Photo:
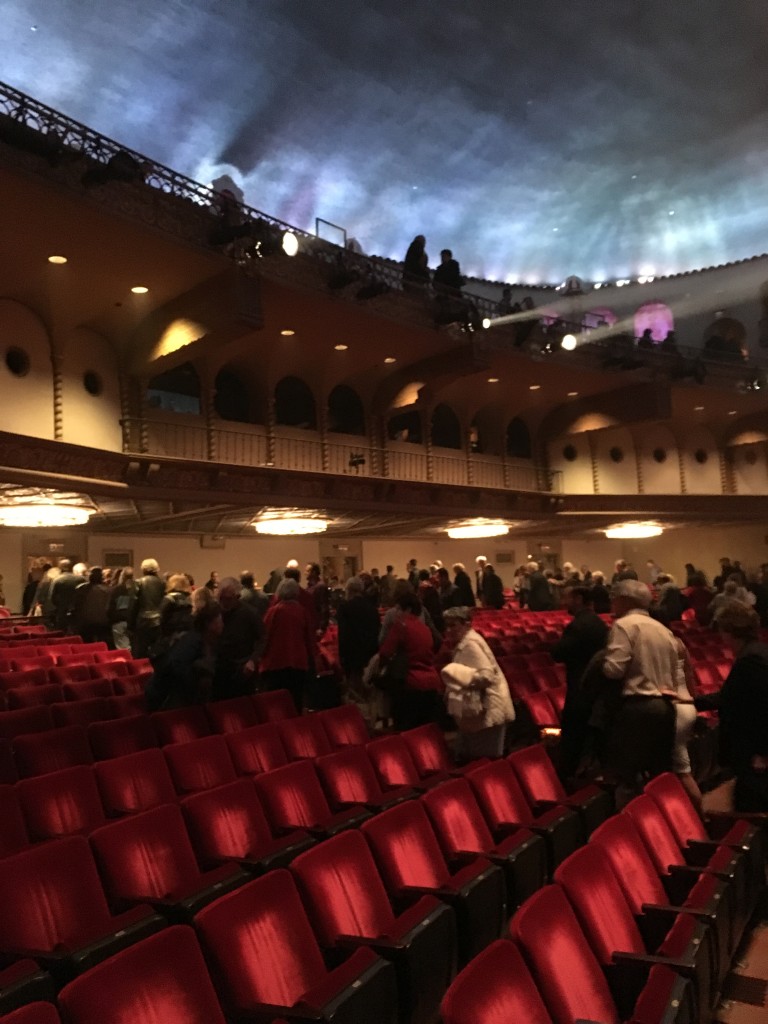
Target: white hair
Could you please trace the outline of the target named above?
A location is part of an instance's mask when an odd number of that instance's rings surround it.
[[[651,594],[648,588],[641,582],[637,580],[628,579],[619,581],[612,587],[611,596],[615,598],[623,598],[639,608],[648,609],[651,602]]]

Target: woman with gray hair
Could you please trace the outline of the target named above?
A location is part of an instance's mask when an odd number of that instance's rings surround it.
[[[260,683],[268,690],[286,689],[290,692],[298,711],[302,710],[310,669],[314,669],[315,643],[312,626],[305,610],[299,602],[299,585],[294,579],[286,578],[278,585],[275,595],[275,601],[265,613],[266,645],[260,661]]]
[[[472,627],[470,609],[466,607],[445,609],[444,615],[446,644],[452,651],[452,661],[442,669],[442,676],[446,689],[446,702],[449,712],[456,719],[458,730],[457,753],[463,758],[500,757],[504,751],[507,723],[515,720],[515,711],[506,679],[487,643]]]
[[[339,659],[344,673],[346,686],[345,699],[368,707],[371,702],[371,687],[363,684],[363,672],[370,659],[377,653],[380,622],[377,608],[365,594],[364,582],[358,575],[347,580],[344,600],[340,602],[337,611]]]

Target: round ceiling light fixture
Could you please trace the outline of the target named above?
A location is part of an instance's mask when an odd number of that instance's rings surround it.
[[[47,258],[49,263],[56,265],[65,265],[68,261],[68,257],[61,255],[52,255]]]
[[[646,539],[659,536],[663,533],[663,529],[659,524],[651,522],[639,522],[635,523],[628,523],[613,527],[605,530],[605,536],[610,539]]]
[[[47,502],[38,503],[13,504],[0,507],[0,525],[10,527],[35,528],[58,528],[83,525],[87,523],[94,510],[85,507]]]
[[[149,290],[148,286],[139,285],[131,287],[131,293],[139,295],[147,294]]]
[[[452,527],[445,530],[450,539],[479,539],[503,536],[509,533],[509,525],[500,520],[482,519],[476,519],[456,527]]]
[[[285,254],[291,257],[295,256],[299,250],[299,241],[297,236],[291,231],[285,231],[282,237],[282,247]]]
[[[260,535],[282,536],[296,536],[307,535],[325,532],[328,526],[328,521],[309,517],[286,517],[265,518],[254,522],[253,526]]]
[[[576,349],[577,345],[577,340],[574,334],[568,333],[562,339],[561,346],[564,351],[572,351]]]

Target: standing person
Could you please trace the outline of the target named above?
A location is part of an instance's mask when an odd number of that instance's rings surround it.
[[[315,610],[316,627],[321,636],[327,630],[330,612],[328,588],[322,576],[320,565],[316,563],[309,563],[305,569],[306,587],[307,593],[311,596]]]
[[[407,562],[406,569],[406,578],[414,590],[418,588],[420,577],[417,560],[413,558]]]
[[[452,653],[451,662],[442,669],[441,675],[446,688],[446,698],[450,714],[453,700],[457,700],[459,710],[463,710],[463,691],[475,691],[479,696],[480,713],[471,716],[459,715],[457,719],[458,730],[457,753],[468,760],[481,757],[501,757],[504,752],[507,723],[514,721],[515,712],[507,681],[487,643],[471,626],[471,610],[466,607],[452,607],[445,611],[446,642]]]
[[[222,614],[222,629],[218,645],[215,676],[213,682],[212,699],[218,700],[251,694],[255,689],[259,664],[265,643],[265,627],[256,609],[241,600],[241,583],[230,576],[220,581],[218,599]]]
[[[463,605],[462,604],[458,588],[451,580],[447,569],[441,566],[437,571],[436,575],[437,579],[437,591],[441,610],[443,613],[449,608]]]
[[[134,635],[132,649],[135,658],[148,657],[160,634],[160,607],[165,596],[165,584],[159,575],[159,567],[156,559],[148,558],[141,562],[142,577],[137,581],[137,592],[134,610]]]
[[[559,769],[564,779],[575,775],[580,762],[586,751],[592,702],[591,698],[580,688],[581,681],[588,664],[596,653],[604,648],[608,634],[608,628],[594,611],[592,591],[585,586],[567,586],[564,590],[565,607],[572,616],[571,622],[566,625],[560,639],[551,650],[552,659],[565,665],[567,693],[561,720],[561,734],[558,750]]]
[[[687,601],[689,607],[694,611],[696,620],[699,625],[709,625],[712,618],[712,610],[710,606],[714,596],[713,591],[708,587],[703,573],[698,572],[691,578],[691,585],[681,592]]]
[[[704,818],[703,801],[701,791],[693,776],[689,751],[689,746],[693,737],[697,717],[697,713],[692,695],[695,683],[693,670],[686,647],[680,639],[676,637],[676,644],[678,652],[678,667],[673,688],[664,695],[672,702],[675,713],[675,735],[672,758],[672,770],[678,777],[700,817]]]
[[[84,581],[82,576],[73,573],[71,560],[65,558],[60,560],[58,566],[59,572],[51,587],[50,594],[50,600],[55,628],[70,632],[71,619],[75,601],[75,591]]]
[[[108,612],[110,597],[110,589],[103,581],[102,567],[96,566],[90,570],[88,581],[77,587],[74,593],[74,603],[72,611],[72,626],[86,643],[104,642],[111,647],[112,635]]]
[[[206,581],[205,586],[215,596],[217,596],[219,588],[219,573],[213,569],[210,574],[209,579]]]
[[[453,565],[454,579],[454,584],[457,590],[458,596],[458,606],[471,608],[476,606],[476,601],[471,580],[462,563],[457,563]]]
[[[402,662],[403,677],[402,683],[391,691],[391,709],[395,728],[400,731],[410,729],[440,719],[443,708],[441,697],[444,685],[434,665],[432,632],[420,618],[422,607],[415,593],[403,592],[399,597],[396,607],[399,613],[380,646],[379,655],[383,665],[396,658]]]
[[[191,630],[183,634],[159,661],[145,691],[148,710],[153,711],[205,703],[210,699],[211,684],[215,668],[216,649],[222,628],[221,610],[214,601],[200,608],[194,615]]]
[[[598,615],[611,613],[612,608],[611,597],[608,589],[605,585],[605,578],[602,571],[596,570],[592,574],[592,584],[591,588],[592,596],[593,609]]]
[[[393,597],[394,589],[397,579],[394,573],[394,569],[392,565],[387,565],[385,575],[380,578],[380,602],[382,607],[387,608],[391,607],[394,599]]]
[[[403,283],[406,287],[410,286],[423,287],[429,284],[428,258],[425,247],[426,239],[424,235],[416,235],[409,246],[403,264]]]
[[[249,571],[244,571],[240,576],[241,591],[240,598],[241,602],[252,606],[262,620],[270,603],[270,597],[265,591],[257,587],[253,573]]]
[[[676,585],[673,577],[664,573],[660,573],[655,582],[658,590],[658,599],[653,615],[668,626],[673,622],[680,620],[686,605],[681,592]]]
[[[419,601],[430,617],[432,622],[442,636],[443,626],[442,607],[438,591],[427,569],[421,569],[419,573],[419,582],[417,590],[417,594]]]
[[[451,249],[443,249],[440,254],[441,263],[434,272],[433,280],[436,290],[448,296],[457,297],[461,295],[461,291],[464,281],[458,261],[454,259]]]
[[[45,624],[49,629],[55,629],[55,611],[52,600],[53,584],[60,574],[61,570],[57,567],[50,567],[43,576],[36,590],[33,605],[33,613],[42,617]]]
[[[301,713],[310,669],[314,672],[315,635],[307,613],[299,601],[300,585],[295,579],[287,578],[278,585],[274,602],[267,611],[264,621],[266,632],[266,642],[260,664],[261,670],[260,681],[266,690],[286,689],[290,692],[297,709]]]
[[[475,558],[475,595],[482,605],[483,592],[484,570],[487,563],[487,557],[480,555]]]
[[[615,620],[609,635],[602,668],[603,675],[621,684],[621,701],[607,738],[606,766],[618,781],[616,796],[620,808],[641,790],[647,778],[671,770],[675,725],[674,708],[663,694],[675,691],[678,671],[678,651],[675,637],[665,626],[651,618],[648,611],[651,595],[646,585],[636,580],[622,580],[615,585],[612,592]]]
[[[547,579],[541,571],[538,563],[530,560],[527,564],[528,585],[528,608],[532,611],[542,611],[551,610],[553,606],[553,601],[550,587]]]
[[[134,577],[133,567],[127,566],[118,570],[114,583],[111,589],[108,610],[108,615],[112,630],[112,638],[115,649],[122,650],[130,650],[131,642],[129,631],[129,624],[133,619],[134,609],[137,597],[137,587]]]
[[[482,589],[482,602],[484,607],[500,610],[504,607],[505,601],[503,590],[503,582],[497,574],[492,564],[488,563],[484,566]]]
[[[363,670],[378,649],[379,617],[378,610],[365,595],[363,582],[358,575],[347,580],[344,599],[340,602],[337,611],[339,659],[344,673],[346,687],[344,697],[346,701],[360,704],[365,710],[370,708],[372,694],[363,682]],[[363,715],[369,720],[374,717],[369,711]]]

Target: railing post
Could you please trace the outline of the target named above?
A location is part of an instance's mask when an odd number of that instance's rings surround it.
[[[467,471],[467,484],[472,486],[475,482],[475,468],[472,449],[472,431],[470,427],[465,434],[465,451]]]
[[[267,403],[267,410],[266,461],[268,465],[274,465],[276,457],[276,418],[274,393],[271,391]]]
[[[215,461],[217,458],[217,443],[216,432],[214,426],[214,415],[215,387],[210,386],[206,386],[203,391],[204,401],[204,411],[206,438],[206,456],[209,461]]]
[[[63,440],[64,433],[63,426],[63,357],[57,348],[55,342],[52,337],[51,345],[52,380],[53,388],[53,435],[55,440]]]
[[[321,462],[322,472],[328,473],[330,466],[330,459],[328,447],[327,427],[328,421],[326,404],[322,403],[319,411],[318,422],[318,428],[320,436],[321,454]]]
[[[511,470],[506,455],[502,456],[503,478],[503,485],[505,489],[511,489]]]
[[[148,379],[143,377],[138,380],[139,396],[139,452],[144,453],[149,452],[149,440],[147,416],[147,395]]]

